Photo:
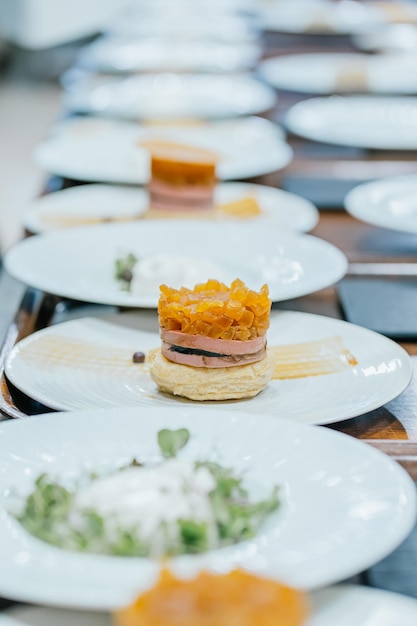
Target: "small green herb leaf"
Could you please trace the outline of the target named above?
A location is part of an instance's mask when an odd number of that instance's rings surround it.
[[[186,445],[190,437],[190,433],[186,428],[176,430],[164,429],[158,432],[158,444],[164,457],[167,458],[175,458],[178,451]]]
[[[184,552],[189,553],[200,553],[205,551],[208,549],[207,528],[207,524],[203,522],[200,523],[192,520],[179,519],[178,521],[181,537],[183,544]]]
[[[130,289],[130,284],[132,280],[133,276],[133,270],[136,263],[138,259],[131,252],[124,257],[121,257],[115,260],[115,276],[116,280],[120,281],[123,289],[128,290]]]

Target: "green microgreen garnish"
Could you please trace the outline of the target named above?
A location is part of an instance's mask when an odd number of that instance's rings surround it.
[[[115,277],[121,284],[121,288],[129,292],[131,283],[133,276],[133,270],[138,260],[133,253],[129,253],[125,256],[116,259],[115,264]]]
[[[178,451],[184,447],[188,442],[191,435],[187,429],[183,428],[177,430],[163,429],[159,431],[157,436],[158,444],[164,457],[167,458],[172,458],[176,457]]]
[[[33,492],[26,498],[21,513],[16,517],[27,531],[36,537],[55,546],[77,551],[121,556],[146,557],[155,555],[155,541],[159,544],[157,556],[170,556],[182,554],[196,554],[249,539],[254,537],[269,514],[279,507],[278,487],[274,487],[270,495],[262,501],[252,502],[243,484],[243,478],[232,469],[212,461],[190,461],[194,472],[206,472],[204,481],[211,475],[214,486],[206,491],[207,519],[164,518],[160,521],[154,537],[145,540],[141,534],[141,519],[128,527],[119,522],[115,513],[105,518],[92,508],[80,508],[77,504],[77,488],[70,490],[54,481],[44,473],[35,482]],[[165,459],[162,463],[173,462],[178,453],[189,441],[190,433],[186,428],[176,430],[164,429],[158,432],[158,444]],[[115,471],[139,471],[146,466],[135,460]],[[101,479],[99,475],[89,473],[87,477],[90,484]],[[186,498],[191,486],[185,481],[181,486]]]

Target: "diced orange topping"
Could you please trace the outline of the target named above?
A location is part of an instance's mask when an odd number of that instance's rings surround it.
[[[185,333],[201,335],[217,339],[234,340],[246,340],[265,335],[269,326],[269,319],[271,304],[267,285],[263,286],[259,292],[251,290],[238,278],[229,287],[215,279],[209,279],[206,283],[198,284],[192,289],[185,288],[175,289],[162,285],[158,308],[160,326],[167,330],[180,330]]]
[[[222,575],[203,572],[192,580],[181,580],[165,569],[155,586],[143,594],[130,606],[118,612],[116,616],[116,626],[137,626],[141,624],[149,626],[254,626],[303,626],[309,613],[307,599],[303,593],[273,581],[256,576],[242,570],[237,570]]]

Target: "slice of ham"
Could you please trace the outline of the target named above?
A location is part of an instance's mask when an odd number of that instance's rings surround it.
[[[194,367],[215,368],[221,368],[239,366],[257,362],[263,359],[267,353],[265,344],[259,351],[255,353],[235,355],[221,355],[216,354],[212,356],[208,355],[182,353],[175,350],[175,345],[162,342],[161,351],[164,357],[170,361],[175,363]]]
[[[163,342],[187,348],[202,350],[224,355],[245,355],[259,352],[266,344],[266,335],[249,340],[243,341],[233,340],[215,339],[201,335],[189,334],[178,331],[170,331],[160,328],[160,336]]]

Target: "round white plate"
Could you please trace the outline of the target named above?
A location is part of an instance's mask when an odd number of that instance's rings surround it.
[[[380,28],[375,31],[354,36],[353,41],[356,47],[365,51],[382,51],[394,53],[409,53],[413,54],[417,48],[417,27],[413,24],[406,24],[390,24]]]
[[[417,94],[417,58],[413,56],[384,55],[372,56],[356,53],[332,53],[328,52],[290,55],[267,59],[261,63],[259,67],[260,75],[274,87],[291,91],[325,95],[337,92],[397,94]]]
[[[203,20],[201,16],[189,14],[186,20],[183,15],[170,16],[163,13],[157,16],[147,15],[142,12],[138,20],[134,7],[129,7],[129,10],[122,13],[107,27],[111,35],[132,36],[137,38],[152,37],[158,37],[167,38],[174,37],[192,41],[211,40],[232,43],[246,42],[253,41],[259,37],[258,29],[252,21],[240,16],[232,14],[220,15],[218,13],[204,16]]]
[[[157,17],[168,15],[173,18],[181,17],[185,21],[189,15],[203,19],[211,15],[231,15],[242,12],[254,10],[258,4],[258,0],[201,0],[197,3],[193,0],[151,0],[136,0],[127,4],[127,9],[132,17],[140,18],[144,16],[151,15]]]
[[[60,228],[80,226],[97,221],[96,223],[123,220],[136,220],[149,208],[149,194],[145,189],[125,186],[91,184],[76,186],[46,195],[32,202],[27,208],[24,219],[24,225],[31,233],[39,233]],[[230,183],[218,184],[215,191],[215,205],[236,201],[241,198],[252,197],[257,200],[262,213],[254,218],[247,218],[250,223],[261,221],[276,230],[289,229],[300,231],[308,231],[316,225],[319,215],[315,206],[306,199],[282,190],[266,186],[244,183]],[[226,213],[220,219],[239,223],[242,219],[230,217]],[[214,219],[198,215],[199,222]]]
[[[314,98],[297,103],[288,112],[285,119],[287,127],[294,133],[311,140],[335,144],[375,149],[400,150],[417,150],[417,97],[359,96],[330,96],[321,98]]]
[[[390,592],[373,588],[350,585],[339,585],[311,593],[312,613],[305,626],[356,626],[398,626],[398,620],[401,615],[401,626],[414,626],[417,622],[417,601],[413,598]],[[10,609],[4,614],[0,614],[0,626],[75,626],[111,626],[111,616],[105,613],[85,612],[48,608],[19,607]]]
[[[240,44],[206,40],[196,41],[189,41],[174,37],[161,39],[153,38],[138,39],[134,36],[130,37],[114,35],[103,37],[82,49],[78,57],[78,62],[82,67],[101,72],[156,72],[160,71],[197,72],[234,72],[253,68],[260,56],[261,50],[260,46],[253,43]]]
[[[150,161],[149,152],[138,145],[142,140],[159,139],[193,145],[214,151],[220,158],[216,172],[220,179],[238,179],[258,176],[285,167],[292,159],[293,151],[284,140],[282,130],[270,121],[261,118],[251,117],[230,121],[200,123],[180,126],[140,125],[134,123],[94,118],[75,118],[57,126],[51,136],[36,149],[34,157],[38,165],[49,172],[69,178],[90,182],[108,182],[128,184],[147,184],[150,174]]]
[[[6,374],[10,381],[27,395],[51,408],[62,410],[132,406],[147,408],[152,406],[173,407],[186,404],[193,407],[198,403],[166,394],[159,393],[146,368],[132,364],[132,354],[138,350],[146,351],[160,346],[159,330],[156,315],[135,315],[134,329],[92,318],[69,321],[35,333],[18,343],[11,352],[6,363]],[[326,339],[336,336],[341,337],[346,348],[354,355],[358,364],[333,374],[271,381],[266,389],[256,397],[248,400],[210,403],[215,412],[219,407],[238,412],[243,410],[305,423],[332,423],[363,414],[385,404],[396,397],[407,387],[412,375],[410,358],[400,346],[383,336],[358,326],[325,317],[301,313],[272,311],[268,338],[269,346],[278,346]],[[112,359],[104,358],[111,353]]]
[[[413,1],[405,0],[406,1],[398,0],[393,1],[391,0],[375,0],[374,7],[380,11],[384,18],[384,22],[391,24],[406,23],[417,23],[417,8]]]
[[[169,72],[153,75],[135,75],[127,77],[112,77],[104,75],[87,74],[73,81],[70,72],[63,80],[63,84],[66,89],[64,103],[71,111],[104,115],[133,120],[144,119],[174,119],[192,117],[211,119],[242,116],[263,112],[273,108],[276,102],[276,94],[270,87],[247,75],[197,74],[176,74]]]
[[[366,32],[385,22],[384,17],[380,10],[353,0],[343,0],[339,2],[333,2],[329,0],[292,0],[288,2],[278,2],[260,9],[261,23],[264,29],[272,31],[295,33],[305,33],[321,35],[328,34],[334,34],[345,35]]]
[[[0,572],[0,593],[6,597],[50,605],[105,610],[128,604],[139,593],[153,585],[161,564],[149,559],[111,557],[65,551],[31,537],[8,512],[11,502],[10,493],[27,494],[38,475],[44,472],[58,476],[73,476],[86,471],[105,471],[132,458],[147,460],[158,454],[156,435],[161,428],[189,428],[193,442],[181,453],[186,459],[212,458],[245,473],[247,487],[254,498],[261,497],[275,484],[282,484],[282,506],[268,520],[255,538],[244,543],[199,555],[173,558],[171,562],[174,572],[192,576],[202,569],[219,572],[241,566],[265,576],[271,576],[296,587],[309,589],[335,582],[362,571],[390,553],[410,532],[416,517],[415,484],[398,464],[368,445],[330,430],[282,422],[261,415],[233,414],[221,409],[172,408],[168,409],[124,409],[51,414],[0,425],[0,551],[3,557]]]
[[[221,227],[215,222],[205,222],[204,227],[196,220],[145,220],[132,223],[113,223],[63,230],[35,236],[20,242],[10,249],[4,258],[4,266],[13,277],[33,287],[72,299],[122,306],[141,307],[156,307],[159,296],[159,285],[147,293],[124,292],[114,277],[116,258],[131,252],[138,258],[158,254],[188,257],[210,262],[218,272],[216,278],[229,283],[236,278],[242,279],[250,288],[258,289],[267,282],[272,301],[280,301],[304,295],[332,285],[343,277],[347,268],[347,259],[341,251],[327,242],[312,236],[291,231],[274,232],[265,222],[245,223],[224,222]],[[196,274],[196,282],[204,281],[211,277],[201,273]],[[181,284],[170,286],[179,288]]]
[[[345,208],[353,216],[365,222],[393,230],[417,234],[417,175],[410,175],[384,179],[361,185],[349,192],[345,199]]]

